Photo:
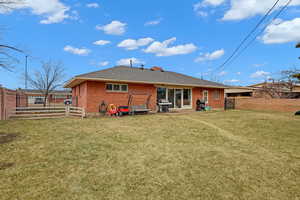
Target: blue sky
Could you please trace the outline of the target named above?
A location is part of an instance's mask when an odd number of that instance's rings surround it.
[[[40,61],[52,59],[62,61],[66,70],[66,79],[79,74],[104,69],[119,64],[126,64],[131,57],[137,67],[143,63],[145,67],[160,66],[167,70],[174,71],[205,79],[217,80],[226,84],[247,85],[262,81],[284,69],[299,66],[300,50],[295,48],[295,43],[300,40],[300,0],[294,0],[279,18],[271,23],[260,37],[237,60],[220,70],[215,70],[232,52],[247,33],[251,30],[266,11],[273,4],[275,0],[187,0],[183,1],[159,0],[144,1],[136,0],[98,0],[90,0],[84,1],[70,0],[37,0],[25,0],[24,4],[15,6],[12,10],[0,10],[0,24],[5,27],[1,34],[1,43],[13,45],[24,50],[30,54],[29,63],[29,72],[31,73],[40,67]],[[11,73],[0,68],[0,84],[10,88],[24,87],[24,82],[21,77],[24,72],[24,56],[15,54],[20,61]],[[281,0],[272,15],[288,1]]]

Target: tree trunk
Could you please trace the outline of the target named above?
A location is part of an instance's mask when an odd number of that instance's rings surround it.
[[[44,99],[45,97],[44,102],[44,107],[46,107],[48,96],[48,94],[45,94]]]

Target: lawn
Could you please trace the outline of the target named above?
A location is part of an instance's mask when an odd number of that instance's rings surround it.
[[[0,121],[0,199],[27,199],[34,200],[57,199],[91,199],[136,200],[151,199],[155,200],[176,199],[260,199],[277,199],[300,200],[300,118],[288,113],[280,113],[241,111],[213,111],[205,113],[173,114],[160,114],[118,118],[68,119]]]

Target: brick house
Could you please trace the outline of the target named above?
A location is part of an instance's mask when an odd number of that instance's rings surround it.
[[[157,102],[161,100],[166,100],[172,103],[171,108],[174,109],[195,109],[197,99],[201,99],[205,100],[207,104],[213,108],[224,108],[224,90],[226,86],[222,84],[200,79],[174,72],[166,71],[159,67],[153,67],[150,69],[122,66],[118,66],[107,69],[80,75],[74,77],[65,84],[65,88],[72,88],[73,105],[85,108],[88,113],[98,113],[102,101],[106,104],[114,104],[118,106],[124,106],[128,105],[128,100],[130,96],[134,96],[134,105],[142,104],[148,101],[148,108],[154,111],[157,109]]]
[[[64,100],[69,99],[72,97],[72,94],[70,90],[55,90],[50,93],[47,100],[47,104],[60,104],[64,103]],[[43,102],[44,100],[44,96],[43,91],[38,90],[34,89],[21,89],[19,90],[26,94],[28,105],[36,104],[34,103],[39,99],[41,99]]]

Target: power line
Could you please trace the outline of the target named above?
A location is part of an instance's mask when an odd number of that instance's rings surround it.
[[[229,62],[231,63],[235,60],[247,49],[248,49],[249,46],[256,40],[258,36],[262,34],[270,24],[282,14],[282,13],[288,6],[292,1],[293,0],[289,0],[280,10],[272,19],[270,22],[271,23],[266,24],[263,29],[256,34],[255,37],[251,38],[253,39],[248,43],[247,44],[233,59]]]
[[[247,35],[241,42],[233,52],[225,61],[224,63],[219,66],[216,70],[220,69],[221,68],[227,64],[231,59],[231,58],[235,56],[235,55],[243,45],[250,37],[259,27],[269,15],[278,3],[281,0],[276,0],[276,1],[273,5],[267,12],[260,20],[256,25]]]

